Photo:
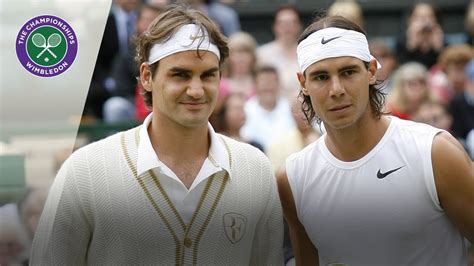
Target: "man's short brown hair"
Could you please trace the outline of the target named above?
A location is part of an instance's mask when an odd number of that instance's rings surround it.
[[[136,55],[135,59],[139,66],[148,61],[150,51],[153,45],[156,43],[164,42],[168,40],[183,26],[189,24],[194,24],[202,28],[202,30],[208,32],[210,41],[218,47],[220,54],[220,59],[219,63],[221,66],[228,56],[229,52],[226,38],[220,31],[218,26],[209,18],[205,16],[202,12],[180,5],[170,5],[153,21],[145,32],[137,38],[137,42]],[[145,103],[148,107],[152,107],[152,96],[151,92],[142,89],[142,93]],[[153,77],[155,74],[159,64],[159,61],[149,66]],[[198,49],[197,53],[200,53]]]

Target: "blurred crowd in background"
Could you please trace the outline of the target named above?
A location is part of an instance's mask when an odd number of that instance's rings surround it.
[[[241,29],[238,13],[230,6],[218,1],[187,0],[187,4],[206,13],[217,23],[228,38],[230,55],[223,70],[218,104],[210,121],[217,131],[237,139],[251,143],[269,155],[271,160],[275,151],[274,144],[285,138],[295,139],[284,135],[295,136],[294,130],[305,131],[304,118],[299,110],[297,99],[300,87],[296,77],[298,69],[296,54],[298,38],[304,26],[299,9],[292,5],[282,5],[275,10],[272,28],[268,30],[273,32],[274,40],[267,43],[257,43],[259,38]],[[401,118],[427,123],[449,131],[463,144],[470,155],[474,157],[474,114],[474,65],[473,61],[474,9],[472,1],[467,5],[463,29],[459,29],[460,38],[455,41],[448,40],[439,21],[443,15],[431,2],[421,1],[415,3],[407,13],[405,32],[391,44],[384,38],[369,35],[371,52],[383,66],[377,74],[380,81],[385,81],[386,111]],[[113,5],[106,26],[83,114],[82,124],[100,121],[109,124],[131,121],[141,122],[149,112],[143,102],[140,86],[137,82],[138,68],[134,61],[135,51],[133,37],[143,33],[151,22],[169,2],[165,0],[116,0]],[[327,14],[345,16],[364,28],[363,8],[354,0],[338,0],[328,7]],[[320,129],[313,126],[314,130],[305,133],[303,141],[294,146],[296,150],[321,134]],[[281,162],[275,162],[276,169]]]
[[[301,149],[324,134],[324,126],[308,125],[301,108],[298,96],[300,89],[295,73],[299,70],[296,54],[298,38],[304,26],[300,12],[295,6],[286,4],[276,8],[272,27],[267,29],[273,33],[274,39],[267,43],[257,43],[258,37],[242,30],[238,14],[227,1],[187,0],[187,4],[204,12],[214,20],[228,38],[230,55],[223,69],[218,103],[210,121],[216,131],[259,148],[271,159],[275,172],[281,167],[288,155]],[[431,2],[416,2],[407,12],[405,33],[397,37],[395,43],[388,43],[385,38],[369,35],[369,49],[382,66],[376,76],[383,83],[386,96],[386,112],[401,118],[425,123],[447,130],[460,141],[470,156],[474,160],[474,0],[466,4],[464,28],[460,28],[455,41],[448,41],[440,22],[443,15]],[[146,107],[141,96],[142,88],[137,82],[138,68],[134,60],[135,52],[134,37],[144,33],[148,26],[170,1],[164,0],[114,0],[107,22],[89,89],[81,123],[85,125],[95,123],[114,125],[132,121],[138,125],[150,112]],[[27,264],[30,244],[47,195],[47,188],[31,188],[22,201],[14,203],[0,203],[0,265]],[[327,9],[327,15],[340,15],[348,18],[364,28],[364,9],[354,0],[336,0]]]

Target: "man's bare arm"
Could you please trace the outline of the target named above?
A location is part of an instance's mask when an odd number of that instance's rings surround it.
[[[474,164],[458,141],[448,133],[440,133],[434,138],[432,152],[432,162],[437,192],[441,205],[449,218],[465,237],[474,244]]]
[[[279,193],[285,219],[287,222],[289,227],[291,243],[295,257],[296,265],[319,265],[319,259],[317,250],[307,235],[304,227],[298,219],[295,204],[285,169],[281,169],[277,175],[277,180]]]

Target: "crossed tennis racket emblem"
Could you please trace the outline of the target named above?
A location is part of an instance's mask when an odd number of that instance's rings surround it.
[[[50,48],[54,48],[58,46],[61,42],[61,37],[58,33],[54,33],[49,36],[47,40],[46,40],[45,36],[40,33],[35,33],[32,37],[32,42],[35,46],[39,48],[43,48],[43,50],[35,57],[38,58],[42,55],[47,51],[55,58],[57,58],[56,54],[53,53],[50,49]]]

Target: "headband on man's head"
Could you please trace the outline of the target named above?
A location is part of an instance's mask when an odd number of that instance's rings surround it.
[[[179,30],[172,35],[167,41],[159,43],[155,43],[150,50],[150,52],[147,63],[151,65],[152,64],[170,55],[180,52],[192,50],[205,50],[214,53],[220,60],[220,53],[218,47],[212,43],[210,41],[209,35],[207,31],[195,24],[186,24],[179,28]]]
[[[297,49],[298,63],[300,67],[300,71],[303,72],[311,65],[317,62],[325,59],[346,56],[351,56],[359,59],[365,62],[369,62],[374,58],[370,53],[367,39],[365,35],[357,31],[344,29],[333,27],[329,27],[317,31],[311,34],[297,45]],[[377,69],[381,67],[377,60]]]

